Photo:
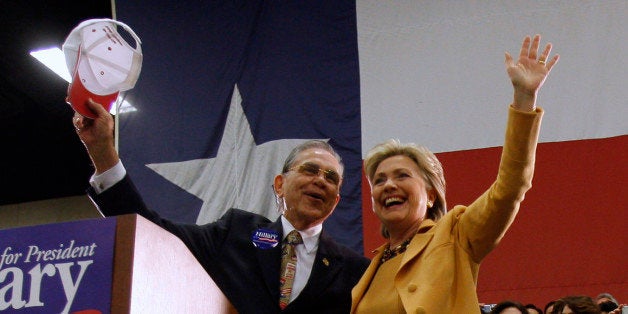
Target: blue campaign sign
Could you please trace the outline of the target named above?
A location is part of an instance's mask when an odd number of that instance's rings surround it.
[[[10,229],[0,231],[0,313],[109,313],[111,300],[114,246],[116,222],[116,218],[106,218]]]

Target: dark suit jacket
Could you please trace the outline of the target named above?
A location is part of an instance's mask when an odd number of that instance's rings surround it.
[[[351,305],[351,290],[361,277],[369,262],[366,258],[335,242],[323,231],[320,236],[318,250],[310,277],[301,294],[282,311],[279,307],[279,277],[281,245],[268,249],[257,248],[253,245],[251,235],[260,228],[274,230],[283,238],[283,232],[280,218],[273,222],[262,216],[241,210],[232,208],[217,221],[205,225],[185,224],[178,224],[162,218],[156,213],[146,207],[133,183],[127,175],[123,180],[99,195],[91,187],[87,192],[104,216],[109,216],[133,213],[137,213],[176,235],[184,242],[238,311],[243,314],[250,313],[349,313]]]

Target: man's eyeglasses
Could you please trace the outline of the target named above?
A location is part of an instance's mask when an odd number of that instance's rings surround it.
[[[339,174],[336,171],[328,169],[328,170],[321,169],[318,165],[311,163],[305,163],[298,166],[289,169],[289,171],[296,171],[301,174],[308,176],[318,176],[322,173],[326,181],[330,183],[335,185],[339,185],[341,178]]]

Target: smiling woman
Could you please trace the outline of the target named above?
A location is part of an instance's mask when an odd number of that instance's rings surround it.
[[[364,163],[366,174],[370,184],[374,211],[382,225],[382,234],[388,241],[376,250],[376,255],[366,272],[352,291],[352,313],[480,313],[476,289],[480,263],[499,242],[512,223],[526,192],[530,189],[536,149],[543,110],[536,107],[536,94],[559,57],[548,58],[551,50],[550,44],[537,56],[540,39],[539,34],[533,38],[526,37],[523,41],[517,63],[507,52],[505,56],[506,68],[514,88],[514,100],[510,107],[504,146],[497,180],[469,206],[456,206],[448,212],[445,197],[445,181],[442,165],[431,151],[424,147],[411,143],[405,144],[393,139],[377,145],[367,153]]]
[[[410,211],[414,208],[421,208],[420,212],[415,213],[420,217],[410,221],[414,224],[418,224],[411,229],[417,229],[424,216],[435,221],[439,220],[446,212],[445,183],[444,173],[440,162],[433,153],[424,147],[411,144],[405,145],[394,139],[392,139],[373,148],[367,157],[365,163],[365,171],[371,182],[373,199],[375,204],[384,196],[385,208],[391,209],[394,205],[398,207],[406,202]],[[414,191],[405,195],[398,195],[387,193],[390,184],[406,186]],[[386,238],[390,237],[386,223],[382,223],[381,233]],[[384,211],[378,211],[375,205],[374,210],[380,219],[384,218]],[[397,242],[403,241],[407,236],[402,236]],[[419,186],[414,190],[415,184]]]

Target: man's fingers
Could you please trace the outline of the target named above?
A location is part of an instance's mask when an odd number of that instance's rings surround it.
[[[89,98],[87,102],[89,108],[99,117],[109,113],[108,112],[104,107],[104,106],[98,103],[97,103],[90,98]]]
[[[74,114],[73,119],[72,119],[74,127],[78,130],[83,127],[83,119],[84,117],[77,112],[75,110]]]
[[[75,111],[72,121],[74,126],[76,130],[80,132],[83,128],[89,127],[94,124],[94,120],[90,118],[86,117]]]

